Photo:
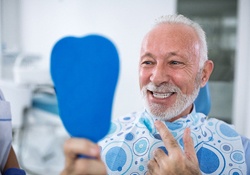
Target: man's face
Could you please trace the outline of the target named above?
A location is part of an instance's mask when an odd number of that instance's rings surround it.
[[[164,120],[173,120],[186,115],[189,114],[192,108],[192,104],[196,97],[199,91],[201,79],[201,72],[199,68],[199,44],[197,35],[191,27],[179,24],[161,24],[149,32],[144,39],[142,45],[140,58],[139,71],[140,86],[146,105],[147,110],[152,114],[157,117]]]

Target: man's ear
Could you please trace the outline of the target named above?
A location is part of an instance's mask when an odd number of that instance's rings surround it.
[[[207,60],[204,64],[204,66],[202,72],[201,83],[201,87],[204,87],[207,82],[209,79],[214,67],[214,64],[212,60]]]

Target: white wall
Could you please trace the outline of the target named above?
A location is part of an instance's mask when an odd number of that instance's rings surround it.
[[[19,18],[19,0],[0,0],[2,5],[1,12],[2,19],[1,17],[2,29],[3,29],[1,32],[2,36],[2,43],[1,41],[3,52],[14,53],[19,51],[20,47],[20,42],[19,44],[20,37]]]
[[[250,19],[249,21],[250,13],[249,9],[250,5],[250,0],[238,0],[238,29],[237,33],[238,39],[236,54],[236,72],[235,79],[234,100],[233,123],[236,127],[239,132],[246,136],[250,138],[250,81],[250,57],[249,59],[250,51]]]
[[[117,46],[121,62],[120,79],[114,103],[113,116],[117,116],[122,115],[142,107],[139,90],[137,71],[140,45],[143,36],[148,30],[155,18],[161,15],[175,13],[176,5],[176,0],[160,0],[156,1],[150,0],[21,0],[20,5],[21,43],[22,51],[28,53],[39,53],[45,58],[44,62],[49,68],[49,60],[51,50],[56,41],[63,37],[68,35],[81,36],[92,33],[102,34],[112,40]]]

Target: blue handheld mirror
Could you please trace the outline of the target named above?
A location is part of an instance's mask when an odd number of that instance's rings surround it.
[[[116,48],[112,42],[103,36],[95,35],[89,35],[81,38],[71,37],[67,37],[63,38],[56,43],[52,49],[50,69],[55,88],[59,110],[59,114],[65,128],[72,137],[86,138],[94,142],[97,142],[105,136],[109,132],[113,100],[118,79],[119,69],[119,57]]]

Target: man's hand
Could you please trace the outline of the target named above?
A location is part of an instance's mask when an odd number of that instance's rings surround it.
[[[184,144],[184,152],[182,151],[177,142],[171,133],[162,122],[156,120],[155,125],[160,134],[165,146],[168,151],[168,156],[163,150],[159,149],[155,150],[153,159],[148,162],[148,171],[147,175],[167,175],[165,174],[172,175],[200,175],[201,173],[199,167],[198,160],[195,151],[192,138],[191,138],[190,134],[190,130],[189,128],[185,129],[183,138]]]
[[[85,139],[81,139],[71,138],[66,141],[64,145],[65,161],[65,165],[64,169],[61,174],[62,175],[87,175],[85,174],[92,175],[96,175],[107,174],[106,169],[104,164],[100,158],[100,153],[99,146],[90,141]],[[83,155],[88,156],[94,158],[79,158],[79,155]]]

